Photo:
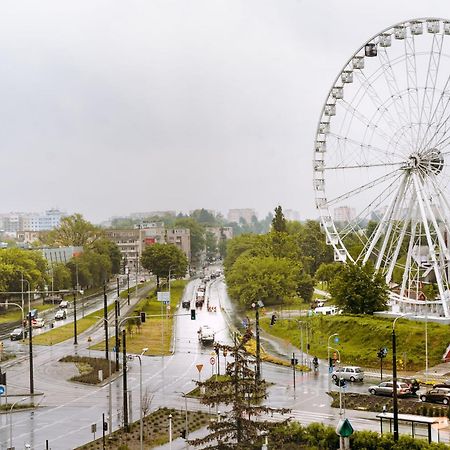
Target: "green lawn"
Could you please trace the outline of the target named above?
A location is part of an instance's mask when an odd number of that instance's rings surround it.
[[[11,301],[7,312],[3,314],[0,314],[0,324],[18,321],[21,321],[22,315],[21,309],[14,305],[11,305]],[[39,304],[41,305],[32,304],[30,309],[36,309],[39,311],[44,311],[55,306],[51,304]],[[28,313],[28,301],[26,300],[24,304],[24,310],[25,318]],[[21,304],[20,300],[12,302],[13,303]]]
[[[330,345],[340,350],[342,363],[378,368],[380,362],[376,355],[379,348],[384,347],[388,348],[388,354],[383,363],[384,367],[392,367],[392,320],[370,316],[343,315],[333,316],[320,316],[301,319],[309,324],[310,330],[310,354],[323,358],[327,358],[327,341],[329,336],[335,333],[339,333],[339,342],[335,343],[334,338],[330,338]],[[420,370],[425,368],[425,323],[401,319],[396,322],[397,350],[397,360],[399,369],[412,370]],[[442,362],[441,358],[450,340],[450,326],[432,323],[428,323],[428,349],[430,366],[438,364]],[[300,348],[300,329],[296,320],[278,320],[274,326],[270,326],[270,318],[263,318],[261,322],[262,328],[266,331],[290,342]],[[306,349],[306,332],[304,327],[304,345]]]

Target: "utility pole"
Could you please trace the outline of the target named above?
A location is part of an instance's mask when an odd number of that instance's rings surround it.
[[[123,359],[123,406],[124,428],[125,432],[129,432],[128,417],[128,410],[127,387],[127,365],[126,342],[126,331],[124,328],[122,331]]]
[[[255,376],[257,381],[260,381],[261,375],[261,369],[260,348],[260,340],[259,319],[259,306],[257,302],[256,304],[255,320],[256,334],[256,371]]]
[[[108,324],[107,317],[108,313],[107,308],[107,299],[106,288],[106,284],[105,282],[103,286],[104,304],[104,319],[105,339],[105,359],[109,360],[109,345],[108,328]]]
[[[78,285],[76,289],[75,288],[74,299],[74,345],[76,345],[78,344],[77,339],[77,314],[76,307],[77,295],[77,291]]]
[[[130,305],[130,283],[129,270],[127,266],[126,270],[127,276],[127,305]]]
[[[28,314],[29,336],[29,359],[30,381],[30,395],[34,395],[34,385],[33,364],[33,360],[32,339],[32,324],[31,311],[29,311]]]
[[[120,306],[119,301],[117,298],[115,301],[115,341],[116,369],[116,373],[119,369],[119,363],[120,345],[119,324]]]

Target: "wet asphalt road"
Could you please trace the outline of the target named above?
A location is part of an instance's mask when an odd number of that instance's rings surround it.
[[[73,375],[72,366],[54,362],[61,357],[76,352],[81,355],[102,356],[102,352],[88,351],[87,337],[91,336],[93,342],[102,340],[103,332],[101,325],[95,330],[80,335],[77,349],[71,341],[48,347],[35,347],[35,391],[43,393],[39,398],[41,408],[34,411],[13,413],[13,444],[18,450],[28,444],[35,449],[44,449],[47,438],[51,449],[72,449],[93,439],[90,426],[95,423],[100,431],[102,414],[108,415],[108,384],[99,387],[81,385],[65,381]],[[216,280],[208,284],[207,296],[210,300],[210,306],[216,306],[216,312],[208,312],[206,306],[197,310],[197,319],[192,321],[188,312],[180,307],[177,312],[184,314],[177,317],[173,344],[175,352],[169,357],[142,357],[143,390],[153,396],[151,407],[166,406],[184,408],[184,400],[180,393],[192,390],[199,375],[196,365],[203,364],[200,376],[204,378],[211,375],[217,365],[211,365],[212,348],[203,346],[198,342],[197,331],[201,325],[207,324],[216,331],[216,341],[231,343],[228,324],[232,316],[232,306],[227,296],[223,280]],[[267,381],[274,383],[269,389],[269,406],[292,408],[291,416],[303,423],[319,422],[337,424],[340,412],[330,407],[330,400],[327,394],[328,382],[324,365],[319,373],[296,374],[296,387],[294,391],[292,369],[263,363],[262,374]],[[28,362],[25,360],[7,369],[10,393],[18,394],[15,400],[20,400],[28,391]],[[139,418],[139,361],[135,359],[129,362],[128,385],[131,392],[131,421]],[[112,382],[112,408],[113,430],[121,423],[122,399],[122,380],[120,376]],[[380,429],[374,413],[348,411],[346,416],[351,418],[355,429]],[[8,449],[10,433],[10,414],[2,414],[0,418],[0,449]],[[185,296],[192,299],[200,281],[194,280],[186,287]],[[366,392],[370,383],[350,385],[349,391]],[[189,399],[187,407],[208,410],[205,406],[200,406],[195,400]],[[181,440],[177,440],[172,448],[183,448]],[[225,371],[225,360],[220,357],[221,372]],[[13,343],[19,348],[23,344]]]

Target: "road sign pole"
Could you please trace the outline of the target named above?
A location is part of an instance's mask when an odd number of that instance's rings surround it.
[[[296,363],[295,357],[295,353],[293,353],[292,359],[293,375],[293,382],[294,392],[296,389],[296,382],[295,365],[295,361]]]

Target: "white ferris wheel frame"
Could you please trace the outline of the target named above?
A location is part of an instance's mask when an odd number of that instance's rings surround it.
[[[411,298],[407,280],[413,257],[412,253],[418,227],[429,249],[429,256],[439,292],[438,298],[425,300],[425,313],[450,318],[450,305],[449,272],[450,252],[447,237],[438,222],[443,223],[450,235],[450,205],[440,189],[436,179],[444,164],[440,151],[435,149],[428,150],[430,122],[421,136],[422,118],[424,108],[429,108],[429,122],[434,118],[440,99],[432,116],[436,83],[441,59],[434,56],[435,50],[431,50],[426,84],[430,73],[434,89],[425,88],[421,105],[419,99],[416,69],[414,36],[426,33],[433,35],[433,47],[437,43],[437,53],[442,51],[442,44],[437,41],[437,37],[450,36],[450,20],[432,17],[404,21],[388,27],[374,35],[353,53],[343,66],[330,88],[321,112],[317,127],[314,149],[313,170],[313,186],[315,193],[315,203],[320,215],[321,225],[326,235],[326,243],[334,247],[335,261],[356,263],[356,259],[351,256],[333,219],[330,208],[333,204],[353,194],[358,194],[380,182],[397,176],[398,186],[374,232],[364,246],[364,257],[360,260],[363,264],[372,258],[376,270],[382,270],[387,283],[391,283],[393,274],[409,223],[411,227],[410,235],[402,282],[397,291],[391,291],[390,299],[392,308],[400,312],[410,312],[423,313],[424,302],[417,298]],[[426,151],[419,152],[417,161],[414,156],[408,155],[405,160],[388,162],[380,165],[401,168],[400,176],[395,170],[330,200],[327,199],[325,171],[351,167],[331,167],[326,165],[327,137],[332,135],[330,128],[337,105],[343,105],[347,112],[368,125],[365,133],[377,133],[388,143],[406,140],[409,132],[411,145],[419,150],[426,147]],[[375,47],[375,57],[382,58],[393,39],[404,40],[407,86],[409,91],[411,85],[416,88],[416,95],[408,95],[409,108],[403,101],[393,103],[397,115],[402,115],[419,126],[415,140],[412,125],[390,135],[379,130],[374,122],[379,109],[388,110],[385,103],[378,97],[369,80],[364,80],[361,74],[364,67],[364,59],[373,56],[366,53]],[[378,105],[378,109],[370,119],[361,116],[356,108],[342,99],[346,83],[351,83],[356,76],[374,105]],[[405,219],[403,225],[393,225],[393,215],[407,191],[412,193],[405,209]],[[437,218],[428,195],[426,182],[436,191],[441,213]],[[385,78],[389,91],[401,95],[393,73],[386,73]],[[392,71],[392,61],[385,62],[376,70]],[[387,245],[391,245],[389,261],[383,261]],[[394,239],[393,226],[398,227],[396,240],[393,244],[389,241]],[[449,77],[444,89],[450,89]],[[412,215],[415,207],[418,218]],[[377,47],[385,49],[377,54]],[[382,246],[374,252],[376,245]],[[436,251],[436,241],[440,247]]]

